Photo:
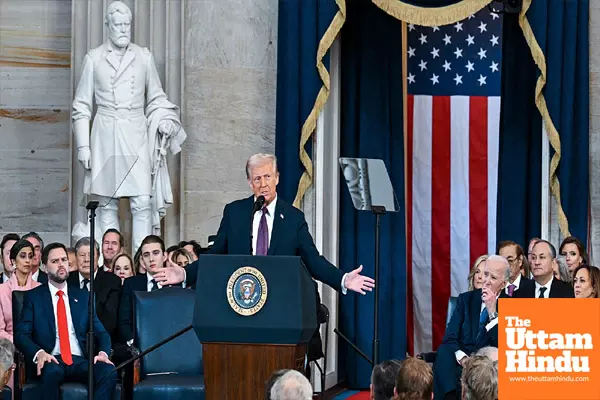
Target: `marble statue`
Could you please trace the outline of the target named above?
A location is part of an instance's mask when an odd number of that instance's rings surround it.
[[[128,6],[117,0],[108,5],[105,18],[108,34],[107,42],[87,53],[83,62],[82,72],[73,102],[72,119],[79,160],[85,170],[84,193],[99,200],[100,205],[97,212],[97,224],[100,232],[110,228],[119,229],[118,202],[120,198],[126,197],[130,199],[132,218],[132,244],[134,253],[145,236],[152,234],[160,234],[160,220],[165,214],[167,208],[173,201],[166,160],[167,151],[177,154],[186,138],[179,116],[179,108],[168,100],[162,88],[152,52],[131,42],[131,24],[133,16]],[[90,132],[94,101],[97,109]]]

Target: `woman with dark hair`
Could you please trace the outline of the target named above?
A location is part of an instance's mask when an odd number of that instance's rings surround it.
[[[600,269],[594,266],[586,265],[580,265],[575,269],[573,274],[574,276],[573,283],[575,295],[575,298],[599,298],[600,290]]]
[[[0,283],[6,283],[10,278],[13,272],[14,268],[11,264],[10,259],[10,251],[14,244],[20,239],[19,235],[13,233],[9,233],[4,236],[0,244],[0,261],[3,267],[3,272],[0,272]]]
[[[32,279],[31,269],[35,255],[33,246],[29,241],[20,239],[12,247],[10,251],[10,261],[14,270],[10,278],[7,282],[0,285],[0,338],[8,339],[13,343],[12,293],[14,291],[24,291],[33,289],[41,284]],[[13,387],[11,378],[9,387]]]
[[[134,263],[133,259],[129,255],[125,253],[120,253],[122,254],[117,255],[113,261],[113,273],[121,278],[122,284],[126,278],[137,275],[134,267]]]
[[[559,249],[559,254],[565,258],[569,270],[572,274],[576,268],[581,265],[587,264],[588,260],[587,254],[585,249],[581,241],[575,237],[571,236],[567,236],[562,242]]]

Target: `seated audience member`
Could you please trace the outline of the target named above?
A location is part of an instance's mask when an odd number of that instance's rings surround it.
[[[166,249],[167,259],[171,259],[171,257],[172,253],[180,248],[178,245],[174,245],[172,246],[171,246]]]
[[[283,369],[276,371],[271,374],[271,375],[265,383],[265,400],[271,400],[271,390],[276,381],[287,372],[291,370],[289,369]]]
[[[165,267],[166,255],[164,243],[160,237],[153,235],[148,235],[142,242],[140,246],[141,252],[141,262],[144,266],[146,271],[146,275],[136,275],[124,280],[118,315],[119,321],[119,337],[121,342],[131,344],[133,340],[133,313],[134,291],[145,291],[149,292],[161,289],[162,285],[153,279],[154,274]]]
[[[75,381],[87,383],[88,375],[88,357],[94,357],[94,374],[95,388],[94,395],[96,399],[110,399],[115,389],[117,378],[117,373],[108,356],[111,349],[111,341],[110,336],[96,315],[93,316],[96,343],[99,350],[97,354],[87,354],[88,302],[88,292],[80,289],[76,286],[68,286],[66,282],[69,275],[68,257],[65,246],[59,243],[53,243],[45,247],[42,256],[42,261],[47,269],[49,282],[27,292],[24,297],[21,319],[15,329],[15,344],[24,355],[26,360],[34,369],[37,365],[37,374],[40,378],[42,398],[46,400],[51,399],[59,399],[59,389],[62,382]]]
[[[498,361],[498,348],[496,347],[491,346],[487,346],[485,347],[480,349],[474,354],[480,356],[485,356],[492,360],[493,361]]]
[[[78,271],[78,265],[75,248],[71,247],[70,247],[66,249],[68,250],[67,251],[69,262],[69,271],[72,273]]]
[[[370,390],[370,400],[391,400],[394,396],[394,388],[396,384],[396,378],[400,369],[401,362],[396,360],[388,360],[376,365],[373,369],[371,377]]]
[[[204,250],[201,245],[194,240],[190,240],[192,241],[183,241],[178,244],[178,247],[184,249],[188,251],[192,257],[192,262],[197,260],[200,254],[201,254],[205,251]]]
[[[117,338],[117,333],[118,311],[121,288],[121,280],[111,272],[106,272],[98,267],[98,258],[100,254],[98,243],[96,242],[94,248],[95,248],[94,259],[94,287],[96,310],[98,317],[112,338]],[[89,237],[84,237],[77,241],[75,246],[78,264],[78,272],[70,274],[68,278],[68,284],[89,292],[91,274],[90,261],[91,250],[90,247],[91,242]]]
[[[571,272],[569,270],[567,266],[565,257],[559,255],[555,259],[553,265],[553,275],[555,279],[565,282],[570,283],[572,282]]]
[[[118,254],[120,254],[124,247],[124,238],[122,234],[116,229],[111,228],[107,230],[103,235],[102,240],[102,253],[104,265],[102,267],[103,271],[108,272],[112,272],[113,268],[113,261]]]
[[[540,238],[534,237],[529,240],[527,255],[527,261],[528,263],[530,268],[532,267],[532,263],[533,247],[537,241],[541,240]],[[529,276],[526,276],[533,280],[533,275],[531,271],[531,269],[529,272]]]
[[[10,278],[14,268],[11,264],[10,259],[10,252],[13,245],[20,239],[19,235],[13,233],[9,233],[4,236],[0,244],[0,262],[2,263],[3,271],[4,272],[0,272],[0,283],[6,283]]]
[[[12,342],[8,339],[2,338],[0,341],[0,389],[4,388],[12,379],[12,373],[14,369],[14,356],[15,348]]]
[[[534,282],[526,277],[522,276],[523,265],[526,261],[524,252],[521,246],[512,241],[503,241],[499,243],[497,250],[498,255],[506,258],[510,266],[511,272],[507,286],[504,290],[506,295],[513,298],[514,293],[521,289],[526,290],[531,290],[534,286]]]
[[[21,238],[28,241],[34,246],[34,255],[35,257],[32,263],[32,279],[42,284],[48,283],[48,279],[46,273],[40,269],[41,265],[41,255],[43,251],[44,247],[43,241],[39,235],[35,232],[29,232]]]
[[[311,384],[305,376],[296,370],[288,370],[279,378],[274,383],[270,393],[271,397],[271,400],[312,400],[313,396],[313,390]]]
[[[33,244],[26,240],[19,240],[12,247],[10,257],[11,262],[14,267],[14,271],[9,281],[4,284],[0,285],[0,338],[6,338],[13,342],[12,296],[12,292],[29,290],[41,284],[31,279],[31,266],[34,256]]]
[[[483,272],[485,267],[485,263],[489,255],[483,255],[478,257],[470,271],[468,278],[469,287],[469,291],[481,289],[483,285]]]
[[[136,272],[135,275],[139,275],[146,274],[146,271],[141,261],[141,246],[136,252],[133,258],[134,262],[134,268]]]
[[[407,358],[402,362],[396,378],[393,400],[433,400],[433,391],[434,381],[432,369],[425,361],[415,358]]]
[[[574,270],[574,278],[573,282],[574,288],[574,293],[576,298],[600,298],[600,269],[594,266],[585,265],[581,265]]]
[[[462,388],[462,400],[498,400],[498,363],[485,356],[475,356],[466,361],[462,374],[461,380]]]
[[[568,269],[572,273],[578,266],[583,264],[587,264],[588,260],[587,253],[581,241],[575,237],[571,236],[567,236],[562,242],[559,248],[559,254],[565,258]]]
[[[113,261],[113,270],[114,274],[118,276],[121,280],[122,285],[125,279],[135,275],[134,263],[132,259],[129,255],[125,253],[120,253],[122,254],[117,255]]]
[[[550,242],[543,240],[539,240],[534,246],[532,250],[532,273],[535,284],[533,288],[517,291],[514,297],[539,298],[574,298],[574,293],[573,288],[569,283],[554,279],[553,266],[556,255],[556,251],[554,247]]]
[[[176,250],[171,254],[171,260],[179,266],[184,267],[194,261],[192,256],[185,248],[181,248]]]
[[[498,324],[497,301],[499,296],[506,297],[504,290],[511,273],[510,266],[506,258],[496,255],[491,255],[487,260],[484,272],[484,284],[482,289],[463,293],[458,298],[456,308],[446,329],[446,333],[442,343],[438,349],[434,367],[435,377],[436,398],[459,399],[461,369],[469,355],[486,346],[498,346]]]

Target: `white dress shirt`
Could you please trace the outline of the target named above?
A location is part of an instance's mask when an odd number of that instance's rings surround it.
[[[84,282],[83,284],[84,279],[87,279],[79,272],[78,271],[79,279],[79,287],[82,289],[84,289]],[[86,288],[89,292],[89,287],[90,283],[88,282],[86,285]],[[96,272],[94,274],[94,278],[95,280],[97,273],[97,269]]]
[[[34,273],[32,275],[32,280],[36,281],[36,282],[38,281],[39,273],[40,269],[38,267],[38,270]]]
[[[152,290],[153,285],[152,280],[154,279],[152,275],[149,273],[146,274],[147,278],[147,292],[151,292]],[[156,282],[159,289],[162,289],[162,285],[158,282]]]
[[[506,295],[509,295],[509,287],[510,285],[514,285],[515,287],[513,294],[518,290],[519,290],[521,280],[521,276],[522,276],[519,272],[519,274],[513,283],[508,282],[510,283],[504,288]]]
[[[540,285],[536,280],[535,285],[535,295],[534,293],[535,298],[539,298],[540,289],[541,287],[545,287],[547,289],[544,293],[543,298],[549,298],[550,291],[552,283],[554,279],[553,275],[550,280],[544,285]]]
[[[68,285],[65,284],[61,290],[63,291],[63,298],[65,305],[71,352],[73,356],[82,356],[83,354],[81,349],[75,332],[70,309],[70,304],[68,294]],[[54,348],[51,353],[53,356],[60,355],[60,345],[57,314],[57,306],[59,298],[57,293],[59,289],[50,283],[49,286],[53,306],[55,323],[55,333],[56,339]],[[34,357],[33,362],[36,363],[39,352],[44,350],[39,350]]]

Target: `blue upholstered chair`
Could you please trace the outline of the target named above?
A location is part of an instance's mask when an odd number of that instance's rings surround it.
[[[41,387],[36,381],[36,372],[34,368],[26,368],[26,363],[22,354],[17,349],[15,360],[16,368],[14,372],[15,392],[14,400],[37,400],[41,398]],[[87,385],[73,382],[74,383],[63,383],[60,388],[62,400],[87,400]],[[13,291],[12,298],[13,326],[17,325],[20,319],[23,304],[23,300],[25,292],[21,291]],[[117,400],[121,399],[121,385],[117,384],[112,400]]]
[[[455,310],[457,302],[458,297],[450,297],[448,305],[446,325],[447,326]],[[434,352],[422,353],[418,354],[416,357],[424,360],[429,363],[434,363],[437,355],[437,351],[432,351]]]
[[[170,400],[203,399],[205,395],[202,346],[193,330],[191,330],[143,357],[134,367],[133,400],[166,399]],[[135,292],[134,297],[134,344],[139,351],[143,351],[167,338],[175,333],[192,324],[195,298],[195,291],[178,287],[171,287],[151,292]]]

